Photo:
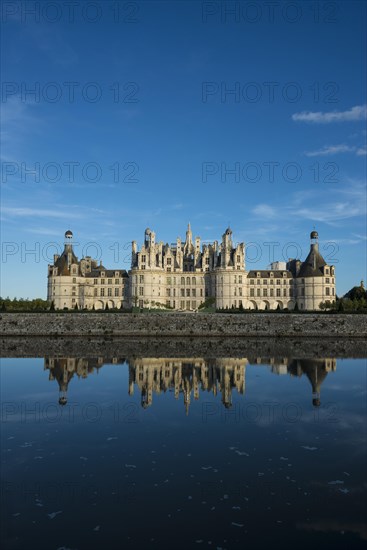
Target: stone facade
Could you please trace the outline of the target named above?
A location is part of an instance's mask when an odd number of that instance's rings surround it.
[[[65,236],[65,243],[62,255],[55,255],[53,265],[48,265],[48,282],[47,299],[52,302],[56,310],[69,309],[91,309],[122,308],[128,301],[128,275],[125,269],[109,270],[88,256],[80,260],[74,255],[71,231],[66,231]]]
[[[145,232],[144,242],[139,251],[135,240],[132,244],[132,256],[131,269],[128,273],[123,269],[109,270],[88,257],[78,261],[73,251],[71,231],[66,232],[64,253],[60,256],[55,256],[54,263],[48,267],[48,300],[53,301],[56,309],[71,309],[75,307],[86,309],[126,308],[134,306],[151,309],[162,308],[183,311],[195,311],[209,298],[218,309],[242,308],[247,309],[295,309],[296,303],[299,310],[319,310],[320,302],[335,300],[335,267],[327,264],[319,252],[317,232],[312,231],[310,251],[304,263],[297,259],[290,259],[285,266],[281,262],[273,263],[269,269],[245,271],[245,243],[233,245],[231,228],[225,230],[220,245],[217,241],[201,246],[200,236],[193,239],[190,223],[183,243],[179,237],[172,245],[156,241],[156,234],[148,228]]]

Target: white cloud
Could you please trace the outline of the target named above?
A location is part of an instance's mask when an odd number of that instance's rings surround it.
[[[274,218],[279,216],[278,210],[275,208],[267,204],[258,204],[252,211],[254,214],[260,217],[269,218]]]
[[[288,203],[279,206],[275,206],[268,204],[260,203],[252,209],[252,213],[259,218],[269,218],[281,220],[287,220],[300,219],[325,223],[330,225],[334,225],[340,221],[360,216],[366,216],[366,191],[365,182],[350,180],[345,181],[345,187],[325,190],[319,192],[317,204],[315,204],[315,198],[313,192],[297,192],[291,195]],[[331,196],[335,200],[329,200]]]
[[[77,219],[83,217],[78,213],[72,213],[63,211],[55,210],[40,209],[24,207],[4,207],[0,209],[4,214],[8,214],[12,216],[19,217],[38,217],[59,218],[66,219],[70,218]]]
[[[357,156],[366,156],[367,154],[367,148],[366,146],[362,146],[364,147],[358,148],[356,152]]]
[[[322,112],[317,112],[305,111],[298,113],[292,114],[292,120],[296,121],[307,122],[318,124],[326,124],[334,122],[341,122],[354,121],[365,120],[367,117],[367,105],[361,105],[359,106],[353,106],[350,110],[344,111]]]
[[[324,208],[305,207],[293,212],[297,217],[309,220],[313,220],[326,223],[330,223],[358,216],[366,215],[366,210],[365,205],[346,201],[347,202],[338,202],[330,203]]]
[[[352,147],[345,144],[339,144],[341,145],[337,145],[325,146],[319,150],[307,152],[305,153],[307,157],[324,156],[334,155],[336,154],[349,152],[353,152],[357,149],[354,147]]]

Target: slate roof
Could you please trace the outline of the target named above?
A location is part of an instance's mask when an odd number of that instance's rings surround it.
[[[317,245],[311,245],[311,249],[305,261],[302,262],[300,270],[296,278],[312,277],[323,276],[324,274],[322,268],[327,264],[319,252]]]
[[[248,272],[247,278],[255,278],[257,277],[257,273],[260,273],[260,277],[263,278],[269,278],[272,276],[269,274],[273,273],[273,277],[276,278],[283,278],[283,273],[287,273],[286,278],[292,278],[292,274],[290,271],[284,270],[252,270]]]

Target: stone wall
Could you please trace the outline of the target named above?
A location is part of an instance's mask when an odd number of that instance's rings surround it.
[[[132,314],[116,313],[1,313],[0,318],[0,336],[56,336],[73,337],[77,336],[182,337],[196,336],[205,337],[291,337],[334,338],[367,338],[367,315],[359,314],[348,315],[344,314],[269,314],[265,313],[249,314],[232,314],[166,313]]]
[[[211,337],[169,337],[138,338],[132,337],[101,337],[97,336],[81,337],[12,337],[8,336],[0,338],[0,357],[30,357],[115,358],[122,360],[126,358],[146,357],[159,358],[196,358],[203,357],[208,359],[227,358],[247,358],[251,362],[256,362],[256,358],[262,358],[265,363],[267,358],[283,358],[288,357],[300,359],[331,358],[367,358],[367,339],[331,338],[324,339],[303,337],[289,338],[259,337],[255,338]],[[112,362],[110,358],[105,362]]]

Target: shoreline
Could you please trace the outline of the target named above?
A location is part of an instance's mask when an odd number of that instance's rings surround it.
[[[294,339],[312,338],[316,342],[336,340],[352,340],[356,342],[367,338],[367,315],[361,314],[346,315],[342,314],[327,315],[323,314],[292,314],[288,315],[272,313],[252,314],[191,314],[179,313],[160,314],[102,313],[64,313],[60,312],[48,315],[43,313],[0,313],[0,335],[1,339],[14,338],[67,338],[71,339],[92,338],[147,339],[153,344],[155,339],[169,340],[171,338],[180,338],[184,339],[195,338],[207,339],[239,338],[264,340],[269,339]]]

